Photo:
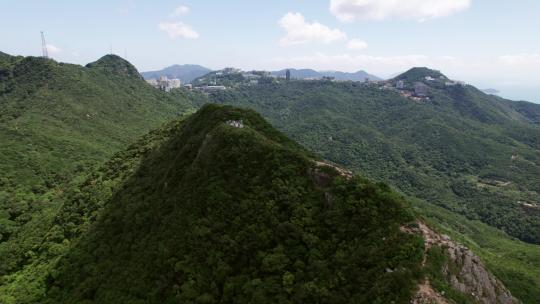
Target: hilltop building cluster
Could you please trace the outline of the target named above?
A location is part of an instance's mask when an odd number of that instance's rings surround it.
[[[173,89],[178,88],[191,89],[200,91],[204,93],[209,94],[240,86],[253,85],[257,85],[263,83],[278,83],[282,81],[292,81],[291,71],[287,69],[283,75],[276,75],[266,71],[244,71],[234,68],[226,68],[222,70],[211,72],[203,76],[192,81],[192,83],[183,85],[179,79],[169,79],[165,76],[162,76],[158,79],[151,79],[146,81],[160,90],[168,92]],[[420,72],[416,71],[416,75],[410,74],[406,77],[398,77],[397,79],[385,80],[372,80],[368,78],[364,79],[363,84],[369,86],[375,86],[382,90],[393,90],[397,92],[402,96],[417,102],[423,102],[431,100],[432,96],[431,92],[433,88],[442,89],[448,87],[465,86],[466,83],[449,79],[438,71],[431,70]],[[303,81],[339,81],[333,77],[325,76],[321,78],[304,78]],[[422,72],[428,74],[421,75]]]
[[[236,128],[240,128],[240,129],[244,128],[244,125],[243,120],[228,120],[230,121],[225,122],[229,125]]]
[[[445,87],[465,86],[466,82],[451,80],[443,75],[436,77],[426,76],[416,80],[408,80],[404,79],[380,81],[371,82],[366,80],[365,85],[377,85],[380,89],[397,91],[401,95],[409,99],[419,102],[429,101],[431,99],[430,92],[433,88],[437,88],[441,89]]]
[[[180,79],[170,79],[166,76],[160,76],[160,78],[158,79],[149,79],[145,81],[154,87],[163,91],[169,92],[173,89],[182,87],[182,83]]]
[[[211,86],[205,85],[207,86],[202,86],[194,87],[194,89],[199,90],[206,93],[212,93],[214,92],[226,90],[226,87],[222,85],[209,85]]]

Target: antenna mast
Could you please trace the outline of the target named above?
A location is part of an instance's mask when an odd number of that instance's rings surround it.
[[[43,55],[42,57],[47,59],[48,57],[49,59],[47,47],[45,39],[44,32],[42,31],[41,30],[42,47],[42,51]]]

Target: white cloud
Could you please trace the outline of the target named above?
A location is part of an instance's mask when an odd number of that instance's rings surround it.
[[[312,42],[329,43],[346,39],[347,35],[338,29],[332,29],[324,25],[317,22],[309,23],[305,19],[300,13],[293,13],[289,12],[279,20],[279,25],[286,31],[286,35],[279,41],[282,46],[301,44]]]
[[[181,5],[177,7],[171,15],[174,16],[181,16],[186,15],[190,12],[190,8],[186,6],[182,5]]]
[[[62,51],[63,50],[56,46],[51,44],[47,44],[46,46],[48,54],[51,55],[56,55],[62,52]]]
[[[470,7],[472,0],[330,0],[330,12],[342,21],[369,20],[380,20],[392,18],[424,20],[448,16],[466,9]]]
[[[163,22],[158,25],[159,29],[167,33],[169,37],[174,39],[179,37],[189,39],[197,39],[200,35],[188,25],[181,22]]]
[[[517,54],[500,56],[499,60],[502,64],[509,65],[523,65],[527,66],[536,65],[537,69],[540,64],[540,54],[530,54],[525,53],[521,54]]]
[[[366,42],[362,40],[358,39],[352,39],[348,42],[347,47],[348,49],[353,50],[362,50],[367,48],[368,46]]]

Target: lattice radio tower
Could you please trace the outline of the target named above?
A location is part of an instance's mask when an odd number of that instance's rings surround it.
[[[42,47],[42,53],[43,53],[42,57],[48,59],[46,58],[50,58],[48,56],[48,52],[46,43],[44,33],[45,32],[41,31]]]

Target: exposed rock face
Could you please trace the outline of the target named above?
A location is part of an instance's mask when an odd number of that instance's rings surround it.
[[[323,169],[332,169],[340,176],[348,180],[353,178],[353,173],[350,171],[331,164],[325,162],[315,161],[315,167],[310,173],[313,180],[317,186],[324,188],[328,187],[331,183],[335,176],[324,171]],[[333,195],[329,192],[325,191],[324,196],[325,194],[326,206],[328,207],[332,206],[333,200]]]
[[[435,291],[427,279],[426,281],[418,286],[419,290],[411,300],[411,304],[449,304],[449,302],[440,294]]]
[[[325,162],[315,161],[315,163],[316,167],[320,168],[327,167],[335,169],[339,175],[347,179],[351,179],[353,177],[353,173],[351,171],[344,169],[332,164]]]
[[[451,241],[450,237],[436,233],[423,223],[418,222],[419,227],[417,232],[421,232],[424,237],[426,249],[427,250],[433,246],[438,246],[444,249],[448,254],[450,258],[450,262],[457,266],[457,271],[451,271],[448,264],[443,271],[449,283],[457,290],[465,294],[470,295],[480,303],[485,304],[492,304],[497,303],[504,304],[521,303],[515,299],[502,283],[489,273],[481,261],[474,253],[464,246]],[[434,301],[437,303],[446,303],[444,302]],[[426,303],[424,302],[412,302],[415,303]],[[420,287],[419,293],[422,291]]]

